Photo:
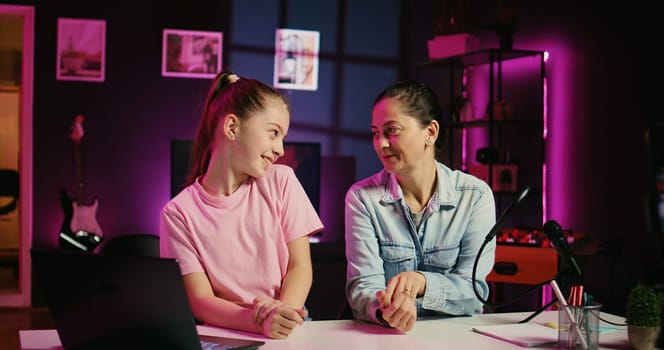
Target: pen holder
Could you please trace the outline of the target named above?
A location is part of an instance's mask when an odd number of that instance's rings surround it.
[[[589,350],[594,350],[599,349],[599,334],[600,314],[601,304],[597,303],[592,303],[591,305],[577,306],[567,306],[573,315],[580,330],[581,336],[584,338]],[[563,306],[558,303],[559,324],[558,327],[558,345],[560,349],[582,349],[581,341],[578,338],[573,324]]]

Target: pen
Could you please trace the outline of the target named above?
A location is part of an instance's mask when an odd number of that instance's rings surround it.
[[[559,301],[560,305],[566,312],[571,324],[574,331],[581,344],[583,350],[588,350],[588,345],[585,338],[583,336],[576,319],[572,314],[558,285],[554,278],[550,283],[554,292],[556,296]]]
[[[584,289],[583,285],[572,285],[571,290],[570,297],[568,301],[568,305],[577,307],[578,306],[582,306],[584,305],[583,296],[583,289]]]
[[[582,292],[583,286],[577,285],[572,285],[570,288],[569,298],[567,300],[568,307],[570,307],[573,315],[578,325],[583,325],[582,318],[583,320],[583,313],[581,307],[581,297],[580,293]],[[574,344],[574,337],[568,337],[568,347],[572,347]]]
[[[589,327],[589,323],[588,310],[584,307],[587,305],[584,298],[585,293],[583,285],[572,285],[572,292],[570,296],[572,302],[568,301],[568,305],[575,307],[573,309],[575,313],[577,323],[585,336],[587,344],[591,345],[591,338],[590,340],[591,333]]]

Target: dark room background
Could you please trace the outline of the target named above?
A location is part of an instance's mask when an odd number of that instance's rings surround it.
[[[170,142],[175,139],[192,139],[209,80],[161,77],[162,32],[164,28],[223,32],[223,67],[239,74],[272,83],[275,28],[320,30],[320,67],[317,91],[283,90],[291,102],[292,118],[288,141],[319,141],[324,159],[322,167],[321,216],[326,228],[321,240],[331,242],[343,241],[343,193],[353,181],[380,170],[368,133],[372,101],[383,88],[400,79],[415,78],[415,64],[428,60],[427,41],[441,30],[436,26],[441,0],[327,1],[287,0],[190,1],[168,4],[156,1],[110,2],[66,1],[10,1],[10,3],[35,5],[34,112],[34,198],[33,247],[55,247],[63,213],[58,200],[61,188],[74,191],[72,147],[68,134],[74,115],[86,115],[82,165],[86,194],[99,197],[98,220],[107,238],[130,233],[158,233],[158,213],[170,197]],[[547,63],[549,135],[546,151],[549,183],[548,217],[614,248],[585,260],[586,287],[604,306],[603,311],[623,313],[627,292],[635,282],[648,279],[661,257],[661,234],[655,233],[650,221],[650,202],[654,187],[646,130],[664,120],[656,105],[660,72],[656,51],[654,11],[645,3],[504,1],[466,0],[468,29],[480,38],[480,48],[498,48],[498,37],[491,29],[501,4],[513,7],[518,18],[514,49],[549,51],[551,60]],[[58,17],[106,19],[106,78],[102,83],[57,81],[55,70],[57,22]]]

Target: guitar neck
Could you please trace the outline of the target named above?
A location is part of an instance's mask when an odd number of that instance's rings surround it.
[[[76,201],[79,205],[83,205],[84,201],[84,184],[82,179],[81,160],[81,141],[79,140],[73,143],[74,147],[73,146],[74,160],[75,171],[76,191],[77,195],[76,197]]]

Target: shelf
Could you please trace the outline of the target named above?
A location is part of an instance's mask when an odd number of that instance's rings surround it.
[[[516,125],[525,126],[529,125],[536,126],[543,126],[543,120],[495,120],[481,119],[483,120],[478,120],[459,122],[455,122],[447,126],[454,128],[464,128],[476,126],[483,127],[487,126],[489,123],[493,123],[494,126],[498,126],[505,125],[503,126]]]
[[[521,206],[517,214],[511,218],[509,224],[516,227],[541,227],[545,201],[543,172],[546,161],[546,147],[544,115],[545,81],[545,51],[485,49],[418,63],[416,73],[419,80],[436,90],[443,113],[444,148],[438,155],[439,159],[451,168],[468,172],[482,179],[490,185],[493,190],[497,213],[502,212],[511,202],[513,196],[526,184],[535,188],[538,194],[529,196]],[[471,114],[479,119],[458,119],[461,114],[458,103],[460,97],[481,114]],[[495,159],[485,164],[480,164],[476,156],[481,149],[496,150]],[[510,114],[495,104],[501,101],[509,101]]]
[[[544,51],[519,50],[484,49],[463,54],[432,60],[431,61],[417,64],[417,67],[455,67],[460,68],[477,65],[486,64],[493,62],[503,61],[531,56],[543,55]]]

